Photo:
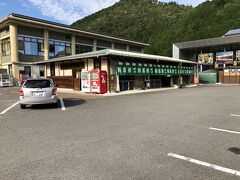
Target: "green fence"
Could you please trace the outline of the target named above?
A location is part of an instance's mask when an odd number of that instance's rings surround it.
[[[217,82],[217,74],[216,70],[209,70],[199,73],[199,79],[200,83],[209,84],[216,84]]]

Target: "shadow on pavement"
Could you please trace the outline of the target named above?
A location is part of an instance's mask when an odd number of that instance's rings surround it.
[[[33,109],[54,109],[61,108],[60,102],[59,99],[57,105],[55,104],[43,104],[31,105],[27,105],[27,110],[28,108]]]
[[[65,107],[69,107],[81,105],[87,102],[83,99],[75,98],[64,98],[63,100]]]
[[[227,150],[235,154],[240,154],[240,148],[234,147],[232,147]]]
[[[63,100],[65,108],[66,107],[71,107],[80,105],[86,103],[86,101],[82,99],[76,98],[64,98]],[[36,109],[54,109],[61,108],[61,104],[59,99],[58,102],[57,106],[54,104],[43,104],[35,105],[27,106],[27,108]]]

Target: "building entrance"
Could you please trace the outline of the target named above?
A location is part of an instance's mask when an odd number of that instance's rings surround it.
[[[120,76],[119,79],[120,87],[120,91],[122,91],[133,90],[134,88],[134,76]]]
[[[163,76],[161,76],[161,87],[170,87],[171,85],[171,77]]]
[[[75,69],[72,70],[73,78],[73,89],[78,91],[81,90],[81,70]]]

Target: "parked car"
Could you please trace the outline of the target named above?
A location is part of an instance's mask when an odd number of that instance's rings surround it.
[[[19,96],[21,110],[26,108],[26,105],[43,104],[54,104],[56,107],[57,105],[58,100],[57,95],[57,89],[55,85],[51,79],[47,79],[43,78],[45,79],[29,79],[24,82],[19,92],[20,98]]]

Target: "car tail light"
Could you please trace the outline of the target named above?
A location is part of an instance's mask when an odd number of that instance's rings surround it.
[[[56,95],[57,93],[57,88],[53,88],[52,91],[52,95]]]
[[[24,96],[24,92],[22,88],[21,88],[19,92],[20,96]]]

